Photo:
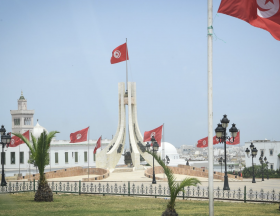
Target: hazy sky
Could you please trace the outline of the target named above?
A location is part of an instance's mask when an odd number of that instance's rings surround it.
[[[118,82],[125,82],[125,62],[110,65],[112,50],[123,43],[128,37],[129,67],[129,80],[137,83],[138,122],[141,132],[155,128],[165,123],[164,140],[178,146],[185,144],[194,145],[198,140],[207,136],[208,121],[207,116],[207,1],[173,0],[133,1],[107,0],[103,1],[85,0],[51,0],[47,1],[29,0],[1,0],[0,5],[0,55],[1,89],[0,124],[4,124],[7,130],[11,131],[11,119],[10,110],[15,110],[22,90],[28,102],[28,109],[35,109],[34,119],[39,119],[39,123],[49,131],[56,130],[60,131],[56,139],[69,139],[70,133],[90,126],[90,139],[96,139],[101,135],[105,138],[111,138],[116,131],[118,120]],[[256,28],[241,20],[221,14],[216,15],[221,0],[214,0],[214,31],[217,37],[214,41],[213,64],[213,97],[214,129],[224,113],[228,115],[230,123],[234,123],[241,132],[241,144],[249,140],[264,139],[280,140],[279,125],[280,119],[279,82],[280,78],[279,63],[280,43],[266,31]]]

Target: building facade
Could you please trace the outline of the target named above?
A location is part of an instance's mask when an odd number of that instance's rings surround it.
[[[70,143],[70,140],[59,140],[53,139],[50,145],[49,158],[50,160],[49,165],[46,166],[46,171],[72,167],[77,166],[87,167],[88,165],[95,168],[96,164],[95,158],[93,152],[96,145],[97,140],[90,140],[85,142],[75,143]],[[18,101],[18,110],[11,110],[10,112],[12,119],[12,132],[19,133],[23,133],[29,130],[31,137],[31,132],[37,139],[44,130],[48,133],[47,129],[41,126],[37,119],[37,124],[33,127],[33,116],[35,112],[34,110],[27,110],[27,102],[22,93]],[[6,176],[12,175],[21,172],[26,173],[30,170],[36,170],[36,166],[35,168],[34,165],[28,163],[30,151],[26,144],[24,143],[16,147],[9,147],[4,149],[4,160]],[[101,141],[101,148],[96,151],[98,152],[107,147],[111,140],[105,139]],[[118,163],[124,164],[124,160],[123,155]],[[1,154],[0,156],[0,162],[1,160]]]
[[[33,110],[28,110],[27,107],[27,101],[24,97],[22,91],[19,99],[18,100],[18,110],[10,110],[10,112],[12,119],[12,132],[24,134],[23,133],[29,130],[32,131],[33,127],[33,116],[35,111]]]
[[[280,169],[280,141],[271,141],[266,139],[264,140],[254,140],[250,142],[245,142],[245,147],[244,149],[248,148],[250,151],[250,144],[253,143],[253,144],[256,148],[258,150],[256,158],[253,159],[254,166],[255,165],[261,165],[259,161],[259,156],[260,158],[263,153],[263,157],[266,157],[268,162],[268,167],[273,170]],[[245,156],[245,159],[246,167],[248,167],[252,166],[252,159],[251,155],[250,157]]]

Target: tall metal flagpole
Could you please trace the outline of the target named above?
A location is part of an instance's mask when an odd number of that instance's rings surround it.
[[[127,37],[126,39],[126,90],[128,90],[128,73],[127,60],[128,50],[127,41]]]
[[[20,144],[19,146],[19,175],[20,173]]]
[[[212,105],[213,99],[213,82],[212,78],[213,78],[212,72],[213,66],[212,64],[213,60],[212,53],[213,55],[213,25],[212,27],[213,21],[213,0],[208,0],[208,26],[207,24],[208,30],[208,156],[209,172],[208,176],[209,196],[209,214],[210,216],[214,216],[214,200],[213,179],[213,128],[213,103]]]
[[[163,139],[162,144],[162,159],[165,159],[165,149],[164,136],[164,122],[163,124],[163,137],[162,141]]]
[[[90,127],[89,125],[88,139],[88,158],[87,156],[88,164],[88,182],[89,180],[89,139],[90,131]]]

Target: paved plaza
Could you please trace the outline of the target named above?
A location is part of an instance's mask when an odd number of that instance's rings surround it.
[[[251,189],[260,191],[259,190],[263,189],[265,191],[272,191],[273,189],[280,192],[280,179],[272,179],[261,181],[261,179],[257,178],[256,183],[252,183],[252,179],[243,179],[243,181],[239,181],[234,179],[229,179],[229,185],[231,190],[236,190],[239,188],[244,189],[244,186],[246,186],[247,190]],[[135,182],[141,185],[142,181],[145,185],[151,183],[153,179],[144,176],[144,170],[139,170],[131,172],[115,172],[111,173],[109,177],[99,181],[104,182],[118,182],[122,181],[124,182],[126,181]],[[80,175],[82,176],[77,176],[60,178],[56,178],[48,179],[48,181],[78,181],[88,177],[88,175]],[[218,187],[222,189],[224,183],[223,181],[214,179],[214,186],[215,190]],[[208,187],[208,178],[196,177],[198,179],[201,181],[201,187]],[[175,174],[176,180],[180,181],[187,177],[194,177],[196,176],[192,176]],[[157,180],[157,183],[163,185],[167,185],[167,181]],[[157,177],[164,177],[164,174],[156,174]],[[97,175],[89,175],[89,177],[97,177]]]

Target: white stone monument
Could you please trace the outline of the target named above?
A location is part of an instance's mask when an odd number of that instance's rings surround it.
[[[131,156],[133,164],[135,170],[143,169],[143,166],[140,165],[140,154],[144,158],[146,162],[152,165],[153,159],[151,155],[146,152],[145,143],[143,143],[143,138],[138,125],[137,116],[136,90],[136,83],[128,82],[128,94],[125,94],[125,83],[118,83],[119,107],[119,121],[117,130],[115,135],[113,139],[109,145],[104,149],[96,154],[96,167],[101,168],[110,169],[108,170],[113,171],[119,160],[123,151],[125,143],[126,125],[126,120],[125,105],[128,105],[128,116],[129,120],[128,124]],[[159,165],[155,160],[155,166]]]

